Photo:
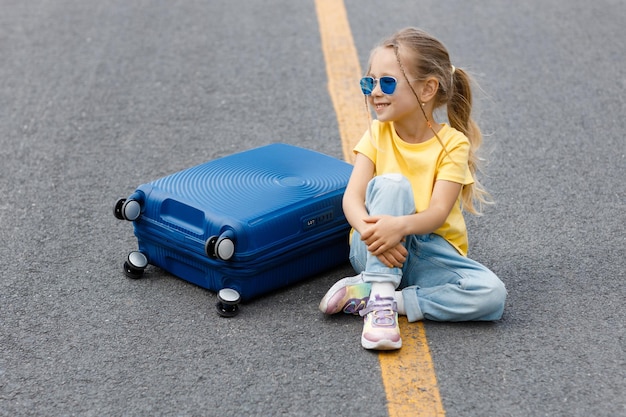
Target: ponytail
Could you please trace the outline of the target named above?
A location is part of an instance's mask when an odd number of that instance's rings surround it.
[[[447,105],[447,109],[448,119],[452,127],[461,132],[470,140],[470,146],[468,162],[470,171],[474,179],[474,183],[463,187],[461,197],[463,209],[473,214],[477,215],[481,214],[483,205],[492,203],[491,197],[475,175],[481,171],[481,158],[476,154],[482,143],[482,134],[478,126],[471,116],[472,104],[471,79],[467,73],[461,69],[452,67],[452,73],[451,78],[452,84],[451,93]]]

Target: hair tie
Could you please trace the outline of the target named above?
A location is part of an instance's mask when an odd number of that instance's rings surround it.
[[[456,70],[456,67],[453,65],[451,65],[452,70],[451,72],[453,76]]]

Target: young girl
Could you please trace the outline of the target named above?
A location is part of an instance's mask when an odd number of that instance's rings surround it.
[[[343,200],[343,209],[352,228],[350,261],[359,275],[342,279],[330,288],[320,303],[320,310],[327,314],[343,312],[364,316],[364,324],[361,340],[363,348],[383,350],[400,349],[402,342],[398,325],[398,314],[406,315],[410,322],[426,319],[441,321],[496,320],[502,316],[506,295],[504,284],[486,267],[466,257],[468,248],[467,232],[462,211],[478,214],[487,194],[473,175],[477,172],[477,150],[481,142],[480,130],[470,116],[472,103],[469,78],[466,72],[452,65],[447,50],[439,41],[419,29],[409,28],[397,33],[372,51],[367,75],[361,79],[361,89],[377,118],[355,148],[356,160]],[[449,124],[434,124],[433,111],[443,105],[447,106]]]

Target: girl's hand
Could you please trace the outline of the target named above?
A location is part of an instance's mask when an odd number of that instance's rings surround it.
[[[402,268],[408,254],[407,250],[401,242],[397,246],[382,254],[377,256],[380,262],[391,268],[393,267]]]
[[[369,216],[363,219],[366,225],[361,232],[361,240],[365,242],[369,252],[376,256],[382,255],[393,249],[395,251],[387,255],[397,261],[403,256],[407,255],[398,249],[398,245],[404,240],[404,225],[401,217],[385,215],[379,216]]]

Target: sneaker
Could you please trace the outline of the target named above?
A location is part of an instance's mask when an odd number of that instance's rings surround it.
[[[386,350],[390,350],[401,349],[402,343],[398,322],[397,306],[393,297],[380,297],[377,293],[374,298],[369,300],[366,308],[359,313],[364,317],[364,325],[361,340],[362,345],[365,349]]]
[[[343,311],[344,313],[358,315],[360,311],[366,307],[369,298],[371,287],[371,283],[364,282],[360,273],[359,275],[342,279],[336,283],[330,288],[321,301],[319,307],[322,312],[326,314],[334,314]]]

